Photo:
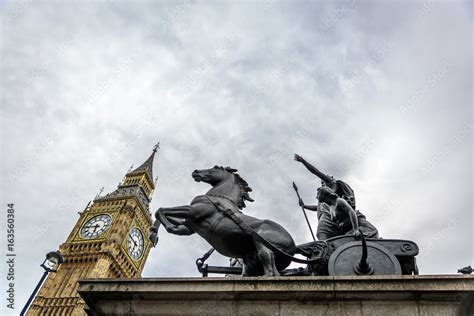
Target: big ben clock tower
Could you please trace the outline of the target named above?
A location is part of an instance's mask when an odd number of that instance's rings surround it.
[[[59,248],[64,257],[64,261],[57,273],[51,273],[46,280],[26,315],[85,315],[84,309],[84,303],[77,292],[77,280],[84,278],[139,278],[150,250],[151,244],[146,236],[152,223],[149,207],[155,186],[152,169],[154,157],[159,147],[159,142],[147,160],[137,168],[129,171],[118,186],[116,190],[104,196],[97,196],[93,201],[82,213],[67,239]]]

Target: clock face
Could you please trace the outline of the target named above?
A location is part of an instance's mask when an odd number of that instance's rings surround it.
[[[127,241],[127,243],[128,251],[130,255],[134,260],[138,260],[142,256],[144,248],[144,240],[142,232],[138,228],[134,227],[129,231],[129,235]]]
[[[81,237],[88,239],[92,239],[97,237],[106,231],[110,228],[112,221],[112,217],[107,214],[100,214],[88,220],[83,226],[80,232]]]

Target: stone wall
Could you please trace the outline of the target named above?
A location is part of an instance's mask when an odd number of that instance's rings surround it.
[[[79,292],[87,304],[86,310],[89,315],[286,315],[327,315],[342,316],[346,315],[411,316],[474,315],[474,276],[449,275],[437,276],[368,276],[346,277],[266,277],[244,278],[239,277],[217,278],[183,278],[80,280],[79,285]]]

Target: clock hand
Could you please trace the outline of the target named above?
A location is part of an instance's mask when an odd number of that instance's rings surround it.
[[[136,247],[137,244],[136,242],[131,235],[130,233],[129,235],[130,239],[131,239]]]
[[[96,224],[95,226],[89,225],[85,225],[84,228],[88,230],[89,232],[90,228],[94,228],[98,226]]]
[[[93,232],[94,234],[99,226],[97,223],[94,227],[93,225],[94,229]]]

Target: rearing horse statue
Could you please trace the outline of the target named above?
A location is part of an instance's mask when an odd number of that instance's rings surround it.
[[[192,176],[196,182],[205,182],[213,186],[206,194],[195,197],[189,205],[174,207],[159,208],[155,214],[156,220],[152,228],[152,236],[157,233],[160,222],[169,233],[180,235],[190,235],[197,233],[202,237],[220,253],[225,256],[243,259],[243,276],[276,275],[290,264],[291,260],[288,255],[292,256],[296,249],[295,244],[290,234],[280,225],[272,221],[259,219],[243,214],[240,210],[246,207],[245,201],[253,202],[248,193],[252,190],[244,179],[237,174],[237,170],[229,167],[214,166],[212,169],[194,170]]]

